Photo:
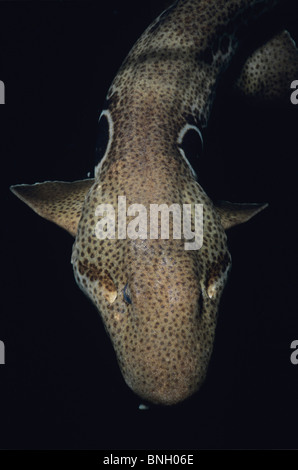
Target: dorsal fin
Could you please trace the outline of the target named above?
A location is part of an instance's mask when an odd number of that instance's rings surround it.
[[[80,180],[72,182],[62,182],[58,181],[38,183],[30,185],[23,184],[10,187],[11,191],[31,208],[39,215],[46,219],[55,223],[67,231],[75,237],[78,225],[81,215],[82,207],[87,193],[93,184],[95,179],[91,179]]]

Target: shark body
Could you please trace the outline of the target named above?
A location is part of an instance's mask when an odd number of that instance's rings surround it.
[[[75,237],[72,255],[74,274],[78,285],[93,302],[98,310],[113,344],[124,379],[130,388],[141,397],[155,403],[169,405],[182,401],[198,390],[204,381],[213,346],[219,302],[231,267],[231,258],[227,245],[226,229],[246,221],[265,208],[267,204],[214,204],[199,183],[199,179],[189,162],[189,141],[197,154],[201,151],[203,130],[207,125],[218,81],[238,50],[243,22],[260,15],[278,3],[274,1],[223,0],[180,0],[165,11],[150,25],[135,45],[122,65],[109,90],[99,121],[100,128],[94,179],[71,182],[50,182],[12,186],[13,192],[40,215],[58,224]],[[153,204],[203,205],[203,246],[198,250],[185,250],[184,239],[176,239],[170,231],[169,239],[144,237],[99,239],[96,232],[99,205],[107,204],[119,212],[119,198],[124,196],[128,205],[139,204],[149,212]],[[297,51],[287,32],[282,32],[264,45],[248,59],[236,84],[243,93],[275,98],[283,94],[285,84],[297,67]],[[271,52],[273,59],[273,70],[268,69],[265,59]],[[285,57],[280,78],[281,57]],[[273,79],[277,86],[271,87]]]

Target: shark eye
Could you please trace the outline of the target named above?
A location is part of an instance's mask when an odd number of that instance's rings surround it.
[[[129,292],[128,285],[126,284],[123,290],[123,294],[124,300],[127,304],[132,304],[131,299],[128,292]]]

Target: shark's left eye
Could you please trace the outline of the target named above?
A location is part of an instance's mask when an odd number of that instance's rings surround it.
[[[123,294],[124,300],[127,304],[131,304],[132,303],[131,300],[129,293],[129,291],[128,284],[126,284],[123,290]]]

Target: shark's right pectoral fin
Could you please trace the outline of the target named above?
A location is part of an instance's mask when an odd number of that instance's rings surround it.
[[[226,230],[237,225],[247,222],[250,219],[268,206],[267,202],[262,204],[256,203],[233,203],[226,201],[221,201],[216,204],[215,208],[220,217],[223,228]]]
[[[31,185],[27,185],[23,184],[10,187],[11,191],[31,208],[39,215],[46,219],[55,223],[67,231],[75,237],[78,225],[81,215],[82,207],[87,193],[94,183],[94,179],[88,179],[71,182],[61,182],[57,181],[38,183]]]

